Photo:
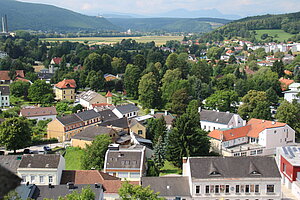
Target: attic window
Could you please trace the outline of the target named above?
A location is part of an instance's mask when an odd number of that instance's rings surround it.
[[[249,174],[254,175],[262,175],[257,171],[253,171]]]
[[[210,173],[210,175],[215,176],[221,175],[220,174],[220,173],[216,171],[214,171]]]

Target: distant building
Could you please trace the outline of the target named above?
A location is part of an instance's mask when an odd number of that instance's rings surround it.
[[[131,118],[138,116],[138,114],[139,108],[133,104],[124,104],[126,105],[117,106],[117,107],[113,109],[113,112],[117,117],[122,118],[124,117]]]
[[[10,90],[9,86],[0,86],[0,106],[2,107],[6,107],[10,106]]]
[[[297,96],[300,91],[300,83],[293,83],[291,84],[290,84],[288,88],[290,89],[288,90],[283,92],[284,94],[284,99],[290,102],[291,102],[295,99],[298,102],[300,102],[300,97]]]
[[[10,71],[2,70],[0,72],[0,84],[10,84],[15,80],[10,77]],[[15,73],[15,78],[17,77],[24,78],[25,76],[25,74],[23,70],[16,70]]]
[[[57,112],[55,107],[38,107],[34,108],[24,108],[20,110],[20,116],[27,117],[25,118],[32,119],[36,119],[37,121],[42,120],[47,120],[49,119],[54,120],[56,118]]]
[[[101,104],[99,103],[110,105],[112,104],[112,95],[109,91],[106,96],[107,97],[105,97],[98,93],[91,90],[83,92],[79,95],[79,103],[84,107],[88,109],[93,109],[93,105],[96,104]]]
[[[64,100],[75,101],[76,91],[75,92],[77,85],[76,87],[76,83],[74,79],[64,79],[64,80],[56,84],[55,83],[55,88],[54,88],[57,101],[58,100]]]
[[[8,55],[6,52],[0,51],[0,59],[2,59],[9,56]]]

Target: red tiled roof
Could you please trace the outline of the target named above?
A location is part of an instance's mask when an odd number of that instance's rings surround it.
[[[1,70],[0,73],[0,80],[11,80],[11,78],[9,76],[9,72],[11,71],[7,71]],[[16,70],[16,77],[20,77],[23,78],[25,77],[24,72],[23,70]]]
[[[21,109],[20,111],[21,115],[25,117],[42,116],[53,115],[57,115],[57,112],[55,107],[38,107],[36,108],[29,108]]]
[[[63,59],[59,57],[55,57],[52,59],[55,64],[60,64],[62,60]]]
[[[284,70],[284,73],[287,75],[292,75],[293,73],[292,72],[288,70]]]
[[[16,81],[18,81],[29,82],[30,84],[31,81],[27,79],[19,77],[16,77]]]
[[[74,79],[66,79],[56,84],[55,87],[63,89],[68,88],[76,88],[76,83]]]
[[[106,97],[112,97],[113,96],[111,92],[109,90],[106,95]]]
[[[294,80],[286,79],[284,79],[283,77],[279,79],[279,80],[281,84],[281,88],[283,91],[288,89],[288,86],[293,83],[294,83]]]
[[[60,184],[67,184],[68,182],[72,182],[76,185],[77,184],[93,184],[98,183],[102,184],[105,190],[105,193],[118,193],[119,188],[122,186],[122,180],[118,178],[97,170],[64,170],[62,174],[62,176]],[[132,180],[131,184],[139,184],[139,182],[133,182]]]
[[[286,125],[286,123],[276,122],[252,118],[247,124],[246,126],[224,130],[220,129],[212,131],[207,135],[210,137],[216,139],[225,141],[232,140],[237,138],[246,137],[246,136],[255,138],[259,137],[259,133],[266,129],[271,128],[282,127]]]
[[[95,103],[97,104],[92,104],[93,109],[95,107],[109,106],[112,106],[112,104],[104,103]]]

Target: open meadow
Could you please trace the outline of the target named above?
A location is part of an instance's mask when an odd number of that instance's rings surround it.
[[[257,34],[256,37],[257,40],[261,40],[261,36],[264,34],[268,34],[268,35],[273,37],[275,39],[281,42],[286,41],[294,35],[289,33],[288,33],[283,30],[278,29],[274,29],[272,30],[255,30]]]
[[[124,39],[131,39],[135,40],[140,43],[143,43],[150,42],[154,41],[157,46],[160,46],[164,44],[168,41],[172,40],[176,40],[181,41],[183,38],[183,36],[143,36],[139,37],[87,37],[67,38],[46,38],[41,40],[52,42],[57,42],[57,41],[61,42],[65,41],[76,42],[82,42],[80,43],[86,42],[90,45],[94,45],[95,44],[99,45],[104,44],[114,44],[118,42],[120,42]]]

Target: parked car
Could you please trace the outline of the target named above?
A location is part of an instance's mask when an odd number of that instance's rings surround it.
[[[31,149],[24,149],[23,154],[31,154],[33,152],[29,150]]]

